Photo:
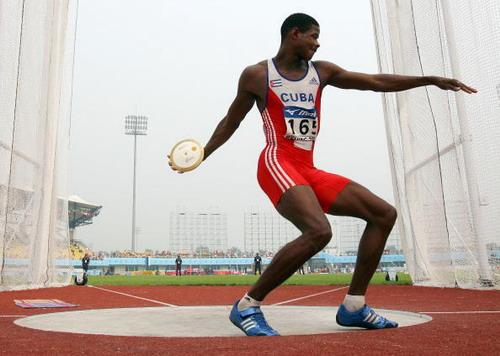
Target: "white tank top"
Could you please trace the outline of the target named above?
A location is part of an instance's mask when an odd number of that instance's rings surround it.
[[[275,65],[273,59],[268,59],[268,90],[266,107],[262,113],[266,134],[268,138],[274,140],[276,145],[292,146],[303,150],[312,151],[314,147],[314,142],[318,134],[320,126],[320,103],[321,91],[319,75],[312,62],[308,62],[308,68],[303,77],[296,80],[288,79],[279,72]]]

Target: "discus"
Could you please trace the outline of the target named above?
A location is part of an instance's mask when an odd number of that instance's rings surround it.
[[[192,139],[185,139],[175,144],[170,153],[170,163],[172,168],[180,172],[185,172],[193,170],[199,166],[203,160],[204,154],[204,150],[202,146],[196,141]]]

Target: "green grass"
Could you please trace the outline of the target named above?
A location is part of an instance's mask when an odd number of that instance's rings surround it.
[[[171,285],[182,286],[193,285],[197,286],[204,285],[224,286],[239,285],[253,285],[259,276],[251,275],[242,276],[238,275],[213,275],[191,276],[180,276],[182,277],[169,276],[143,275],[145,276],[89,276],[88,280],[88,284],[93,285],[128,286],[157,285]],[[318,274],[294,275],[284,282],[285,285],[347,285],[351,282],[352,274]],[[386,282],[384,273],[376,273],[370,282],[374,284],[401,285],[412,285],[410,275],[403,273],[398,273],[399,282]]]

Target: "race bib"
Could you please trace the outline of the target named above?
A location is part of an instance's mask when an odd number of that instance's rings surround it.
[[[296,146],[309,150],[318,133],[318,123],[317,114],[315,108],[309,109],[293,106],[288,106],[284,108],[284,117],[287,129],[285,138],[295,141]]]

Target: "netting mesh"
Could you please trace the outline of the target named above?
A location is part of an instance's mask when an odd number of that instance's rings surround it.
[[[500,284],[500,18],[500,2],[492,0],[477,1],[469,0],[421,0],[417,1],[371,0],[380,68],[382,72],[412,75],[436,75],[456,78],[478,89],[478,94],[472,95],[441,90],[430,86],[397,93],[384,94],[384,105],[388,140],[392,166],[394,189],[399,212],[402,243],[411,275],[416,284],[470,288],[492,286],[498,288]]]
[[[76,18],[76,2],[67,0],[50,0],[46,1],[30,0],[1,0],[0,5],[0,260],[0,289],[30,288],[68,284],[70,276],[68,220],[66,182],[66,160],[68,147],[73,49]]]

